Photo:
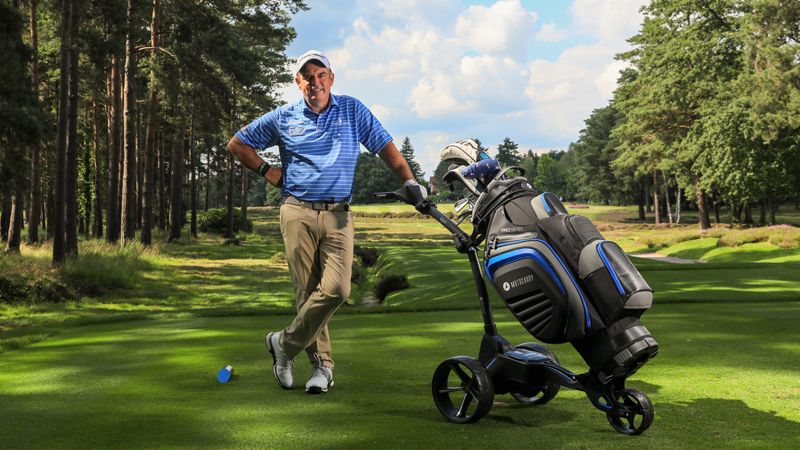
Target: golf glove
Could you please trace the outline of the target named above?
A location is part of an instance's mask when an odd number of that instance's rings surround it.
[[[424,186],[419,184],[416,180],[412,179],[408,179],[404,184],[404,186],[417,186],[419,189],[422,199],[427,198],[427,190]]]

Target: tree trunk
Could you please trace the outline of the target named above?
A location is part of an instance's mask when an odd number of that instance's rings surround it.
[[[745,218],[744,223],[748,225],[752,225],[755,223],[754,222],[752,214],[752,208],[750,204],[747,204],[744,209],[745,214]]]
[[[121,205],[121,228],[123,244],[135,240],[135,193],[136,183],[135,168],[136,164],[135,131],[135,109],[134,78],[136,71],[136,63],[134,49],[133,24],[135,9],[135,0],[128,0],[127,13],[126,49],[124,91],[123,121],[124,147],[124,164]]]
[[[226,151],[226,163],[227,185],[226,193],[227,219],[227,224],[225,237],[230,238],[234,238],[234,224],[233,217],[234,197],[235,175],[235,168],[232,153]],[[232,94],[233,101],[232,102],[230,119],[231,121],[231,129],[235,129],[233,126],[234,118],[236,113],[235,106],[235,98]]]
[[[157,180],[158,202],[158,226],[162,231],[166,231],[167,223],[166,195],[165,186],[165,169],[163,133],[158,133],[158,138],[156,151],[157,153],[157,167],[156,171]]]
[[[170,164],[171,173],[170,182],[170,230],[168,242],[172,242],[180,238],[181,234],[182,220],[182,201],[183,161],[183,154],[184,134],[182,125],[179,117],[176,126],[174,143],[172,151],[172,156]],[[178,100],[176,97],[174,105],[174,113],[177,118],[179,115]]]
[[[680,223],[681,215],[681,198],[682,194],[680,185],[677,185],[676,192],[675,215],[675,223],[679,224]],[[677,184],[677,179],[676,182]]]
[[[235,173],[233,159],[231,152],[227,152],[226,167],[226,177],[227,181],[226,198],[226,208],[227,216],[225,237],[230,238],[234,237],[234,222],[233,218],[234,198],[234,189],[235,181],[234,183]]]
[[[99,109],[96,100],[93,99],[92,103],[93,113],[93,128],[92,134],[93,138],[94,158],[93,162],[94,184],[95,195],[94,198],[94,207],[95,211],[93,229],[94,236],[99,239],[103,237],[103,215],[102,208],[101,173],[101,157],[99,137],[100,129],[100,122]]]
[[[211,155],[211,150],[207,148],[207,160],[205,166],[204,164],[205,170],[205,186],[206,184],[204,195],[204,211],[208,212],[209,206],[209,200],[211,183],[210,180],[210,167],[212,158]]]
[[[715,219],[715,224],[719,225],[721,222],[720,218],[720,214],[719,201],[715,199],[713,206],[714,207]]]
[[[646,220],[645,205],[647,195],[646,194],[646,189],[644,180],[640,180],[638,184],[639,188],[639,194],[637,197],[638,212],[638,216],[639,220],[644,221]]]
[[[673,217],[670,203],[669,194],[668,178],[665,172],[662,171],[662,175],[664,180],[664,196],[666,211],[668,219],[668,222],[670,225],[674,223],[673,221]]]
[[[152,0],[151,25],[151,41],[150,39],[152,66],[150,74],[149,97],[147,112],[147,125],[145,150],[143,156],[144,161],[143,168],[143,182],[142,191],[143,201],[141,243],[146,246],[151,245],[151,235],[153,220],[153,191],[152,193],[155,150],[156,144],[156,118],[157,98],[156,85],[157,79],[155,69],[156,45],[156,37],[158,33],[158,6],[159,0]]]
[[[111,70],[108,93],[111,98],[109,103],[108,114],[109,133],[108,142],[108,171],[106,223],[107,233],[106,238],[108,242],[114,243],[119,240],[120,230],[120,212],[118,198],[120,147],[119,129],[120,91],[119,59],[116,52],[112,55]]]
[[[71,61],[71,18],[72,0],[62,0],[62,28],[61,33],[62,37],[60,49],[60,64],[59,97],[57,131],[57,159],[55,197],[53,220],[53,263],[57,264],[62,262],[66,256],[65,241],[65,197],[67,158],[68,115],[69,103],[69,78]]]
[[[776,223],[776,203],[774,199],[773,195],[769,195],[768,198],[768,207],[770,216],[770,220],[769,225],[775,225]]]
[[[84,149],[81,161],[81,173],[83,174],[82,193],[83,199],[83,204],[85,208],[84,213],[79,216],[79,233],[83,235],[85,239],[88,239],[91,232],[90,220],[91,218],[93,206],[92,199],[92,188],[90,183],[91,173],[91,162],[93,150],[87,146]]]
[[[19,254],[20,250],[20,239],[23,216],[22,212],[24,208],[24,200],[25,196],[23,191],[18,185],[16,188],[16,192],[12,200],[11,210],[9,215],[10,217],[8,228],[7,241],[5,251]]]
[[[142,229],[143,190],[144,181],[143,176],[144,165],[143,164],[144,153],[143,146],[140,141],[138,130],[140,127],[140,123],[137,113],[134,125],[134,140],[135,142],[133,147],[137,149],[135,163],[135,186],[134,219],[134,227],[136,232]]]
[[[78,217],[78,194],[77,190],[79,157],[77,137],[78,83],[79,74],[78,69],[79,62],[78,39],[78,32],[80,25],[82,4],[80,0],[72,0],[70,31],[72,35],[70,41],[69,93],[67,150],[66,155],[65,206],[65,250],[68,255],[78,255],[78,237],[77,233]]]
[[[46,222],[47,238],[51,240],[54,236],[54,230],[53,225],[55,221],[55,186],[49,186],[47,192],[47,196],[44,209],[45,211],[44,217],[46,217]]]
[[[6,239],[8,235],[13,203],[12,201],[12,197],[10,194],[6,195],[2,195],[2,210],[0,213],[0,235],[4,239]]]
[[[194,111],[192,111],[190,126],[189,153],[190,180],[191,216],[190,233],[193,238],[197,238],[197,216],[198,198],[196,172],[196,165],[195,156],[196,152],[195,131],[194,126],[195,122]]]
[[[655,218],[655,224],[662,224],[661,215],[661,211],[659,203],[658,182],[657,177],[657,173],[654,169],[653,174],[653,202]]]
[[[702,189],[699,176],[695,181],[695,190],[697,194],[698,220],[700,229],[704,231],[710,229],[710,221],[709,214],[707,206],[707,197],[705,191]]]
[[[40,153],[42,150],[42,145],[36,144],[32,148],[31,171],[31,201],[28,234],[28,243],[34,244],[39,242],[39,225],[41,221],[41,205],[42,195],[40,171]],[[30,0],[30,24],[32,59],[31,60],[31,69],[32,89],[34,98],[38,101],[39,97],[38,40],[37,0]]]
[[[240,229],[243,233],[247,231],[248,200],[249,182],[249,171],[242,165],[240,165],[242,186],[241,187],[241,200]]]

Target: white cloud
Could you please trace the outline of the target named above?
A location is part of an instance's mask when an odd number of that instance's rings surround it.
[[[418,158],[429,175],[438,161],[439,152],[448,142],[476,136],[487,145],[495,145],[507,136],[520,144],[520,148],[565,148],[574,138],[593,109],[604,106],[611,96],[622,63],[614,60],[614,55],[627,48],[625,40],[638,31],[642,19],[637,9],[648,0],[575,0],[558,22],[549,22],[539,26],[535,3],[527,7],[519,0],[503,0],[466,7],[458,0],[351,0],[339,4],[334,24],[340,39],[329,39],[327,34],[316,44],[310,37],[319,30],[310,27],[302,37],[304,46],[319,47],[330,56],[336,76],[334,92],[353,95],[367,103],[397,141],[409,135],[417,151]],[[534,42],[563,45],[564,49],[557,58],[548,60],[529,60],[528,51]],[[284,91],[287,101],[296,101],[299,93],[292,83]],[[321,10],[320,24],[332,20],[327,2]],[[310,0],[312,14],[316,10],[315,0]],[[568,49],[566,42],[581,42]]]
[[[531,76],[529,86],[526,92],[532,103],[534,115],[541,131],[549,136],[567,138],[574,138],[583,126],[583,122],[589,115],[593,109],[604,106],[611,97],[616,81],[617,74],[622,65],[613,59],[613,50],[600,44],[573,47],[563,52],[555,62],[541,60],[533,61],[530,66]]]
[[[510,55],[519,58],[524,55],[526,41],[525,36],[531,36],[537,18],[536,14],[525,9],[518,0],[502,0],[488,7],[481,5],[470,6],[467,11],[459,16],[456,22],[455,29],[456,36],[464,41],[470,48],[482,53]]]
[[[417,24],[424,26],[437,26],[442,27],[451,22],[462,8],[460,1],[455,0],[362,0],[363,7],[368,8],[373,4],[380,12],[383,17],[390,21],[396,21],[400,23]]]
[[[638,11],[640,7],[648,3],[648,0],[575,0],[570,8],[574,18],[576,26],[585,33],[590,34],[609,44],[624,43],[625,39],[637,33],[641,23],[641,15]]]
[[[568,31],[564,30],[558,28],[556,24],[552,23],[544,23],[538,33],[537,32],[535,36],[535,40],[541,42],[558,42],[564,39],[569,35]]]

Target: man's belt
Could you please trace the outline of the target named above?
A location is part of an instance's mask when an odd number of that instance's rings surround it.
[[[286,204],[300,206],[302,207],[319,211],[350,211],[350,205],[348,201],[338,202],[313,202],[300,200],[293,196],[286,196],[282,202]]]

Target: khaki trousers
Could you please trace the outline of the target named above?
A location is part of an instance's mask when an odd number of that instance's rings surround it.
[[[327,325],[334,311],[349,298],[353,255],[353,240],[354,236],[353,221],[348,211],[319,211],[295,205],[283,204],[280,209],[280,228],[284,240],[288,264],[294,285],[297,314],[291,324],[283,330],[282,346],[291,359],[305,350],[311,362],[315,363],[314,354],[318,355],[324,366],[333,368],[330,338]]]

